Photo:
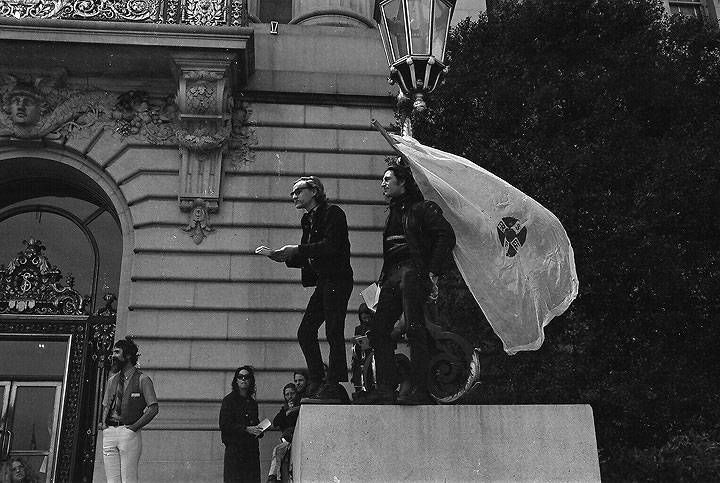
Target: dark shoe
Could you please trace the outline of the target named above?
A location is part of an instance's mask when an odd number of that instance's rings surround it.
[[[404,405],[431,405],[435,404],[435,400],[432,398],[427,390],[420,389],[416,387],[411,390],[410,392],[401,394],[397,399],[397,404]]]
[[[279,482],[278,478],[274,475],[269,475],[267,479],[267,483],[270,483]]]
[[[317,404],[349,404],[350,400],[344,388],[338,383],[324,383],[314,397],[302,400],[304,403]]]
[[[311,380],[307,384],[306,390],[304,394],[303,393],[303,398],[311,398],[315,397],[315,396],[321,388],[321,386],[320,382]]]
[[[372,405],[395,404],[396,400],[396,393],[394,388],[379,388],[377,389],[366,393],[363,397],[356,399],[355,404],[364,405]]]

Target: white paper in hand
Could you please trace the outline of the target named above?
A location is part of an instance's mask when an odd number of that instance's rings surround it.
[[[379,298],[380,292],[380,288],[377,283],[373,283],[361,292],[361,295],[368,308],[374,312],[376,308]]]
[[[261,428],[263,432],[265,431],[272,426],[272,423],[268,420],[270,419],[265,418],[259,423],[259,427]]]
[[[273,251],[272,249],[265,246],[260,246],[255,249],[255,253],[261,255],[265,256],[269,256]]]

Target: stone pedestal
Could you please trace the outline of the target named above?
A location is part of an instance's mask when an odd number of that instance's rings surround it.
[[[592,411],[588,405],[506,406],[336,406],[308,405],[302,407],[293,442],[294,479],[301,482],[320,481],[383,481],[463,481],[601,481]]]

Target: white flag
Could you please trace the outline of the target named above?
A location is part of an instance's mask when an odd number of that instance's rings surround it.
[[[425,198],[438,203],[456,233],[457,243],[453,253],[457,265],[468,287],[509,354],[539,348],[544,340],[544,328],[552,318],[563,313],[577,296],[578,284],[572,247],[565,231],[557,217],[533,199],[500,178],[465,159],[421,144],[413,138],[390,135],[398,143],[394,146],[408,159],[414,177]]]

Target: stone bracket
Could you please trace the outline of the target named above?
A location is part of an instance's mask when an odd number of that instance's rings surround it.
[[[220,54],[214,56],[172,55],[178,74],[178,86],[177,103],[179,110],[179,124],[177,135],[180,156],[179,189],[178,198],[180,210],[190,212],[189,222],[185,230],[190,232],[197,245],[203,240],[206,232],[212,231],[209,225],[209,214],[218,211],[221,200],[221,181],[223,169],[223,158],[231,132],[232,101],[229,68],[235,60],[234,55]]]

